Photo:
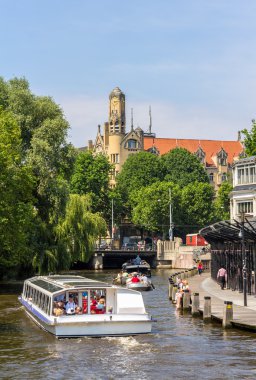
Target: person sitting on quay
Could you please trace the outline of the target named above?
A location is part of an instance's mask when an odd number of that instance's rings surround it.
[[[176,308],[178,309],[182,308],[182,302],[183,294],[184,292],[182,288],[179,288],[178,292],[176,293],[175,298]]]

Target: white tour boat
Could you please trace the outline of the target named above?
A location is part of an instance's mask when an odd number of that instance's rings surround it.
[[[151,333],[152,321],[150,315],[146,312],[142,296],[140,292],[93,280],[79,276],[69,275],[51,275],[47,276],[38,276],[28,279],[24,282],[23,291],[19,299],[28,315],[43,329],[55,335],[59,338],[87,336],[121,336],[147,333]]]

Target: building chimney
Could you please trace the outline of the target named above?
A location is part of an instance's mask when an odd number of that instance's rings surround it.
[[[92,140],[88,140],[88,148],[89,150],[93,150],[93,141]]]

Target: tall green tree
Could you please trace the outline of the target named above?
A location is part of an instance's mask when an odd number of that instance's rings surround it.
[[[66,205],[68,199],[70,178],[72,173],[75,156],[75,151],[71,144],[67,143],[67,135],[69,127],[61,109],[50,97],[39,97],[35,95],[30,91],[29,84],[25,78],[20,79],[16,78],[6,82],[1,77],[0,84],[0,105],[12,114],[20,130],[21,142],[20,142],[22,166],[30,165],[35,180],[33,181],[34,210],[36,217],[34,228],[31,232],[30,236],[31,244],[34,248],[34,260],[37,266],[42,264],[41,271],[48,267],[49,262],[53,263],[58,259],[56,241],[56,227],[60,218],[64,217]]]
[[[181,202],[181,207],[185,223],[190,230],[197,231],[204,226],[212,222],[214,218],[214,212],[213,201],[215,193],[213,188],[210,184],[201,182],[195,182],[189,184],[182,189]]]
[[[161,164],[164,178],[165,181],[169,181],[180,185],[181,186],[185,186],[189,184],[197,181],[198,182],[209,183],[209,179],[205,170],[198,158],[187,150],[183,148],[175,148],[168,153],[160,157]]]
[[[66,247],[66,251],[69,255],[71,263],[78,260],[86,262],[89,260],[90,256],[94,249],[96,240],[97,240],[98,236],[105,236],[107,227],[104,219],[100,215],[99,213],[91,213],[91,201],[90,196],[86,195],[71,194],[66,209],[65,218],[60,222],[57,228],[60,240],[63,241]]]
[[[35,212],[33,205],[34,198],[32,194],[34,183],[34,179],[31,168],[22,162],[21,147],[21,134],[20,129],[11,112],[5,111],[0,107],[0,191],[1,195],[0,204],[0,275],[4,273],[11,268],[18,268],[24,266],[30,266],[32,258],[33,249],[30,245],[30,237],[34,229]]]
[[[133,203],[132,216],[132,222],[137,225],[147,230],[156,232],[158,231],[165,235],[168,235],[170,224],[170,204],[172,204],[173,219],[176,223],[180,223],[180,207],[179,209],[181,194],[181,189],[176,185],[169,182],[157,182],[133,192],[131,199]]]
[[[77,155],[73,174],[71,180],[71,192],[77,194],[83,195],[87,194],[91,196],[92,202],[91,208],[93,212],[100,212],[106,220],[109,220],[110,215],[111,191],[109,185],[109,178],[111,171],[113,168],[109,161],[107,156],[102,154],[94,155],[89,151],[82,152]]]
[[[161,172],[161,168],[159,158],[155,155],[151,153],[147,152],[141,152],[134,154],[130,155],[123,165],[122,170],[119,174],[117,178],[117,190],[121,197],[123,201],[123,208],[122,213],[130,217],[131,213],[132,203],[130,197],[133,191],[150,185],[162,179]]]

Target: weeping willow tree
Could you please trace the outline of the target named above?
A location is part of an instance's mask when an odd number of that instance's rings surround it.
[[[59,240],[61,241],[70,257],[70,263],[80,260],[84,262],[88,261],[94,249],[96,241],[98,237],[106,234],[107,226],[105,221],[99,213],[91,213],[91,199],[89,195],[70,194],[70,197],[66,207],[65,217],[61,223],[60,222],[57,229]]]

